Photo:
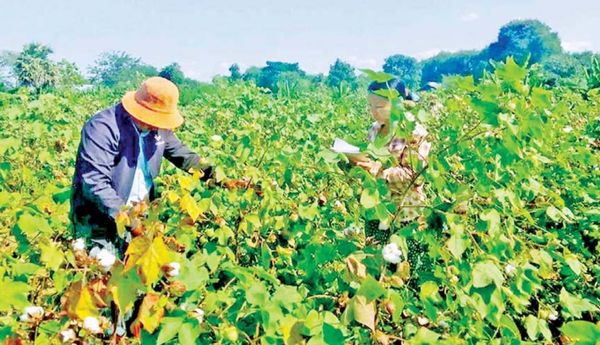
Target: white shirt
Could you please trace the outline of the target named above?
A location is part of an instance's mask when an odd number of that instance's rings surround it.
[[[144,155],[144,138],[151,132],[147,131],[141,133],[134,123],[134,127],[138,135],[139,152],[132,186],[126,204],[131,207],[134,202],[139,202],[144,200],[147,198],[153,183],[148,168],[147,160]]]

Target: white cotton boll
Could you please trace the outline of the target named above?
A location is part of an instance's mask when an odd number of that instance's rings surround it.
[[[424,159],[428,157],[431,147],[431,143],[427,141],[423,141],[420,145],[418,149],[418,152],[419,158],[424,160]]]
[[[389,243],[383,248],[382,252],[384,260],[390,263],[397,264],[401,262],[402,251],[401,253],[401,251],[395,243]]]
[[[72,242],[72,249],[76,252],[80,252],[85,250],[85,240],[82,238],[78,238]]]
[[[378,230],[380,230],[385,231],[389,229],[390,227],[389,223],[381,221],[380,221],[378,225]]]
[[[114,254],[113,253],[106,249],[97,249],[97,247],[94,247],[90,252],[90,257],[91,257],[97,260],[100,265],[104,270],[105,271],[109,271],[111,267],[112,267],[116,260],[116,258]]]
[[[415,116],[410,112],[406,112],[405,115],[406,119],[411,122],[414,122],[415,120]]]
[[[219,135],[215,135],[211,136],[211,141],[218,142],[224,141],[223,140],[223,138]]]
[[[559,315],[557,311],[556,310],[552,310],[552,311],[548,317],[548,320],[552,321],[556,321],[558,319]]]
[[[166,273],[168,277],[175,277],[179,275],[180,268],[180,264],[177,262],[172,262],[167,265],[167,271]]]
[[[569,133],[573,131],[573,128],[570,126],[565,126],[563,129],[563,130],[565,133]]]
[[[516,267],[515,266],[511,264],[507,264],[505,268],[505,273],[510,276],[514,275],[515,271],[516,271]]]
[[[76,336],[75,332],[71,329],[67,329],[60,332],[59,337],[60,337],[60,341],[64,343],[70,343],[74,341],[76,337]]]
[[[423,316],[419,316],[417,319],[417,321],[421,326],[425,326],[429,324],[429,322],[428,318],[427,318]]]
[[[198,323],[202,323],[204,318],[205,313],[202,309],[198,308],[197,308],[192,311],[193,316],[200,322]]]
[[[21,316],[20,314],[19,320],[22,322],[28,322],[30,319],[28,314],[22,314]]]
[[[34,319],[40,319],[42,318],[44,314],[44,310],[42,307],[36,306],[29,306],[25,308],[24,307],[24,311],[20,318],[21,321],[28,321]]]
[[[426,128],[419,123],[417,123],[415,128],[412,133],[415,137],[420,138],[426,137],[428,133],[426,129]]]
[[[86,317],[83,322],[83,328],[94,334],[100,333],[103,331],[100,327],[100,323],[98,319],[90,316],[91,317]]]

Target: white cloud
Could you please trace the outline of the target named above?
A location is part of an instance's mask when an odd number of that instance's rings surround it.
[[[588,51],[593,49],[593,45],[592,42],[586,41],[563,41],[562,44],[563,49],[569,52],[579,52]]]
[[[474,12],[470,12],[470,13],[465,14],[459,19],[464,22],[470,22],[478,20],[480,17],[478,13]]]

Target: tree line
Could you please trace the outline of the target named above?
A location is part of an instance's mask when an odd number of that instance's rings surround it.
[[[572,54],[563,51],[559,36],[547,25],[537,20],[517,20],[509,23],[500,28],[497,40],[481,50],[442,52],[430,58],[420,61],[407,55],[397,54],[387,57],[382,67],[384,72],[397,76],[414,89],[425,87],[432,82],[439,82],[447,75],[474,75],[477,79],[492,69],[493,61],[502,61],[512,55],[519,63],[533,66],[541,83],[550,86],[561,84],[586,88],[597,79],[598,55],[590,52]],[[178,85],[182,92],[182,102],[191,101],[201,89],[210,85],[186,77],[178,63],[174,62],[160,69],[145,63],[141,59],[119,51],[102,53],[89,69],[87,79],[74,63],[65,60],[55,61],[49,57],[53,52],[50,47],[37,43],[29,43],[19,52],[4,51],[0,56],[0,92],[25,86],[37,92],[59,88],[72,88],[90,84],[120,89],[134,87],[144,78],[158,75],[169,79]],[[326,85],[343,93],[357,88],[367,82],[365,78],[357,74],[355,67],[338,58],[330,67],[328,74],[310,74],[301,69],[299,63],[268,61],[264,67],[251,66],[242,72],[238,64],[231,64],[229,77],[218,76],[214,78],[226,79],[233,82],[241,80],[252,82],[275,94],[294,95],[310,88]]]

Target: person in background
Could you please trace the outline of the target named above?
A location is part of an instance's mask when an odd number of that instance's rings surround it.
[[[388,152],[395,157],[395,165],[384,170],[380,162],[367,159],[353,162],[358,166],[362,167],[373,175],[382,178],[387,181],[392,197],[399,209],[396,220],[405,223],[416,219],[420,214],[419,210],[426,198],[423,188],[423,183],[419,181],[417,165],[426,166],[431,144],[427,139],[428,133],[424,126],[416,121],[412,113],[406,112],[404,117],[409,121],[415,123],[411,136],[406,138],[392,137],[387,144]],[[408,89],[402,81],[395,79],[381,83],[374,82],[369,85],[368,103],[371,115],[375,121],[368,131],[368,140],[372,142],[379,137],[386,137],[390,131],[394,131],[395,124],[391,123],[390,117],[392,108],[392,103],[389,98],[378,95],[377,90],[394,90],[398,92],[400,98],[411,107],[419,101],[419,97]],[[379,224],[380,230],[386,230],[391,224]]]

